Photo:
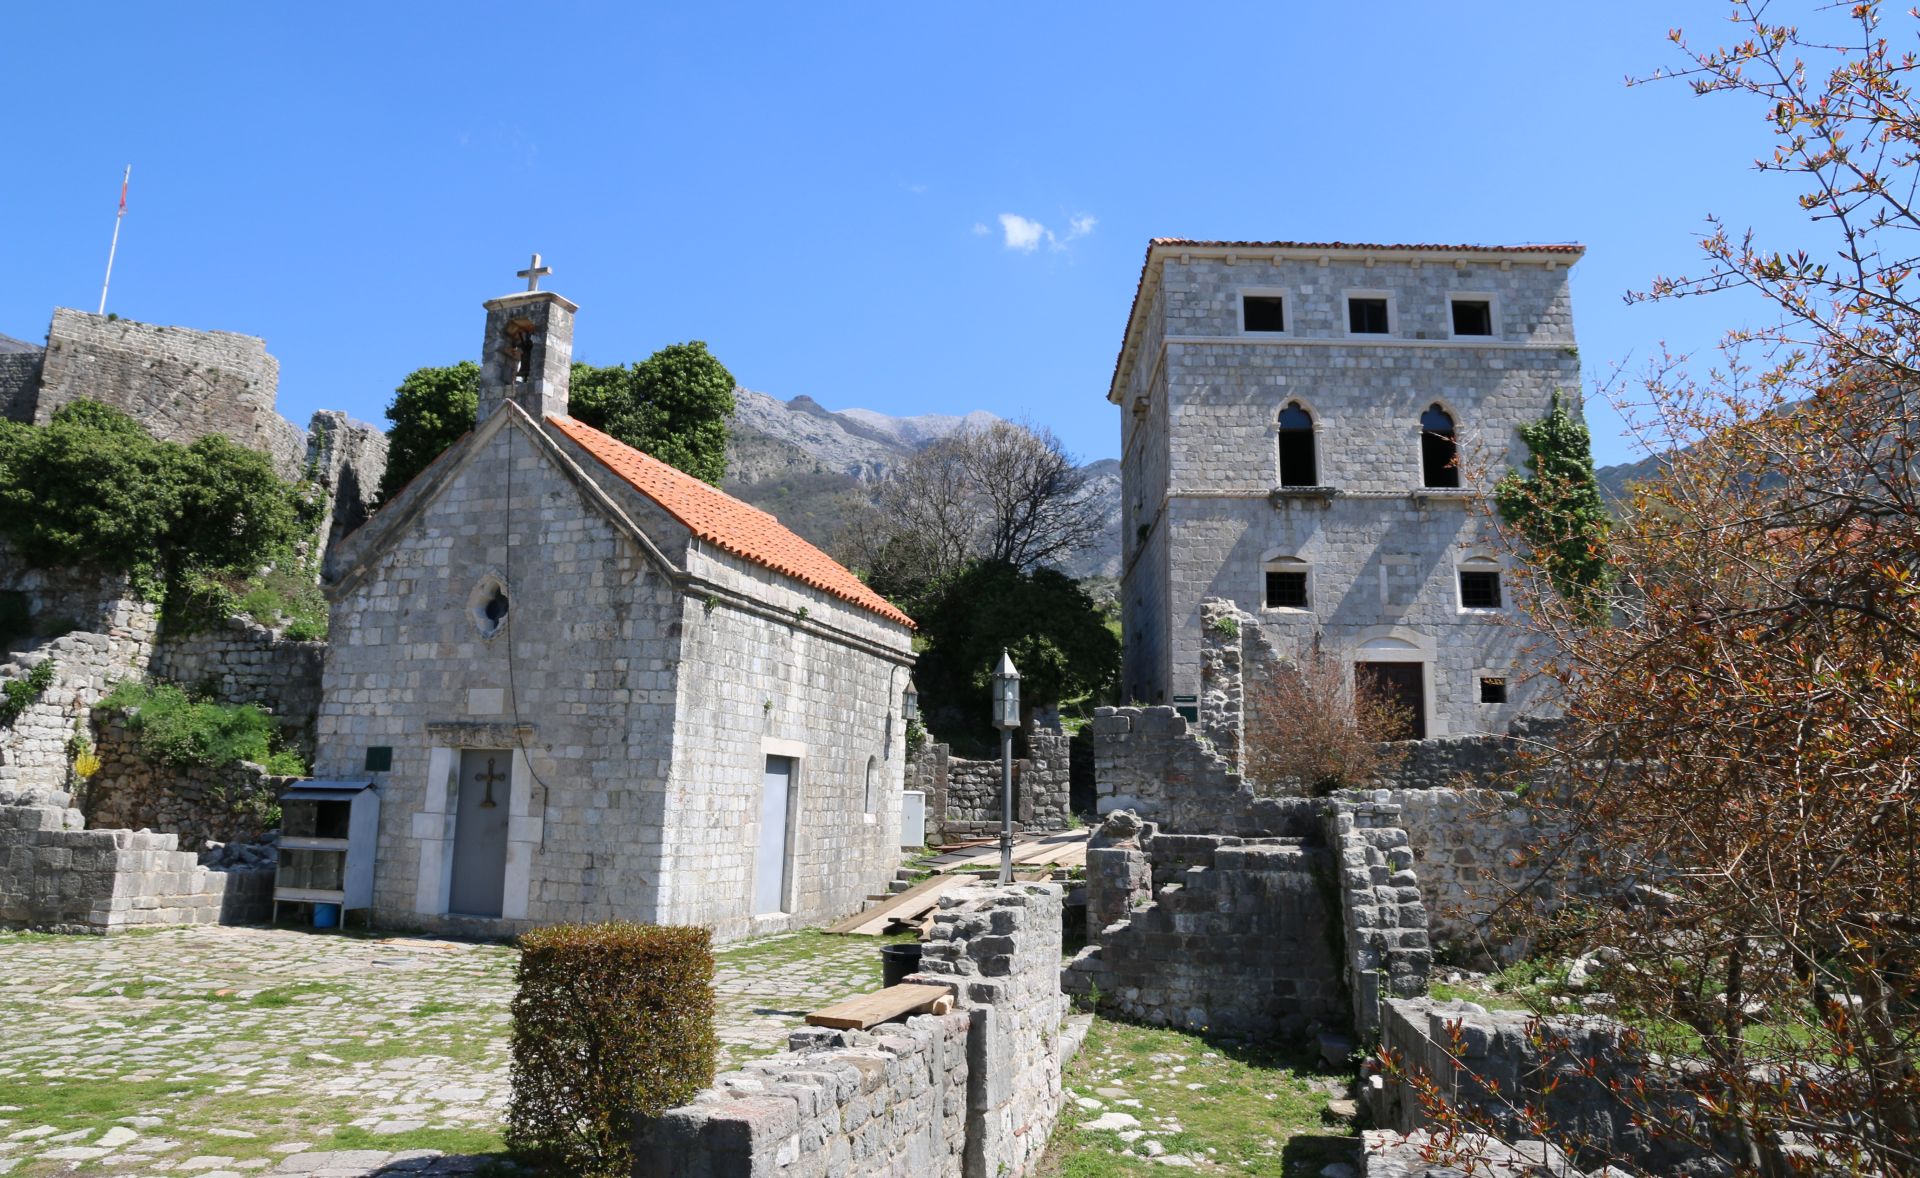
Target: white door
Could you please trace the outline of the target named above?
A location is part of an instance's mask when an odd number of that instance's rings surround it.
[[[788,826],[794,758],[782,756],[767,756],[764,772],[760,835],[755,867],[754,914],[780,913],[785,910],[788,858]]]
[[[508,828],[511,753],[507,750],[467,750],[461,753],[461,775],[456,798],[456,817],[450,911],[461,915],[496,918],[502,916]]]

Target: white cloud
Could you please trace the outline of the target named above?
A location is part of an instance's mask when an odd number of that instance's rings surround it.
[[[991,234],[989,227],[983,223],[976,222],[972,227],[973,234],[977,236],[987,236]]]
[[[1040,223],[1012,213],[1001,213],[998,218],[1003,230],[1005,248],[1032,253],[1039,245],[1043,238],[1051,242],[1054,235]]]
[[[1003,213],[997,216],[1003,232],[1005,248],[1031,254],[1044,242],[1050,250],[1061,251],[1067,249],[1067,243],[1092,233],[1097,224],[1097,218],[1089,214],[1076,214],[1069,218],[1068,227],[1064,235],[1058,235],[1041,222],[1013,213]],[[976,223],[972,229],[977,236],[991,233],[985,225]]]

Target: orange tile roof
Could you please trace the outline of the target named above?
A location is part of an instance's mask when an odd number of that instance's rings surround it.
[[[781,524],[776,517],[728,495],[710,485],[569,416],[554,415],[546,420],[615,474],[680,521],[699,539],[910,628],[915,626],[911,619],[843,566]]]
[[[1344,243],[1336,242],[1262,241],[1231,241],[1157,237],[1150,239],[1132,303],[1126,321],[1120,352],[1116,359],[1109,391],[1110,399],[1115,390],[1126,353],[1126,343],[1142,298],[1156,249],[1182,247],[1213,249],[1267,249],[1444,253],[1539,253],[1584,255],[1585,245],[1576,243],[1553,243],[1516,245]]]

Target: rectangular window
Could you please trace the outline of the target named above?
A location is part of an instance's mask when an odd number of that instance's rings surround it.
[[[1351,297],[1349,301],[1349,331],[1353,334],[1385,334],[1389,331],[1387,299],[1379,297]]]
[[[392,758],[392,746],[371,746],[366,749],[364,769],[368,772],[387,772],[391,770]]]
[[[1319,485],[1313,433],[1311,429],[1297,430],[1282,428],[1278,439],[1281,485],[1285,487],[1314,487]]]
[[[1299,570],[1270,570],[1266,571],[1266,607],[1273,608],[1305,609],[1309,607],[1307,573]]]
[[[1484,704],[1503,704],[1507,702],[1507,680],[1503,677],[1481,677],[1480,682],[1480,702]]]
[[[1488,300],[1468,299],[1454,299],[1451,304],[1452,320],[1452,331],[1455,336],[1493,336],[1491,304]]]
[[[1243,297],[1243,330],[1250,332],[1285,332],[1284,299],[1280,296],[1262,296],[1248,295]]]
[[[1468,609],[1499,609],[1502,605],[1499,572],[1488,570],[1463,570],[1459,572],[1461,606]]]

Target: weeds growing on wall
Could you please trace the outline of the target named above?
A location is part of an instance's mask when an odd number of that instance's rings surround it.
[[[257,704],[228,704],[192,696],[178,686],[122,683],[101,701],[100,707],[128,710],[127,727],[137,735],[142,756],[153,762],[180,767],[221,767],[244,761],[260,764],[275,775],[299,776],[306,774],[306,765],[297,752],[276,746],[281,734],[273,715]]]
[[[6,683],[0,690],[0,728],[11,727],[26,710],[43,695],[53,682],[56,668],[53,660],[47,659],[34,666],[24,677]]]
[[[509,1147],[551,1172],[599,1178],[624,1178],[633,1171],[633,1117],[654,1114],[685,1102],[713,1079],[719,1045],[714,1032],[713,958],[710,929],[611,922],[592,925],[557,925],[523,934],[513,1006],[511,1089],[506,1136]]]

